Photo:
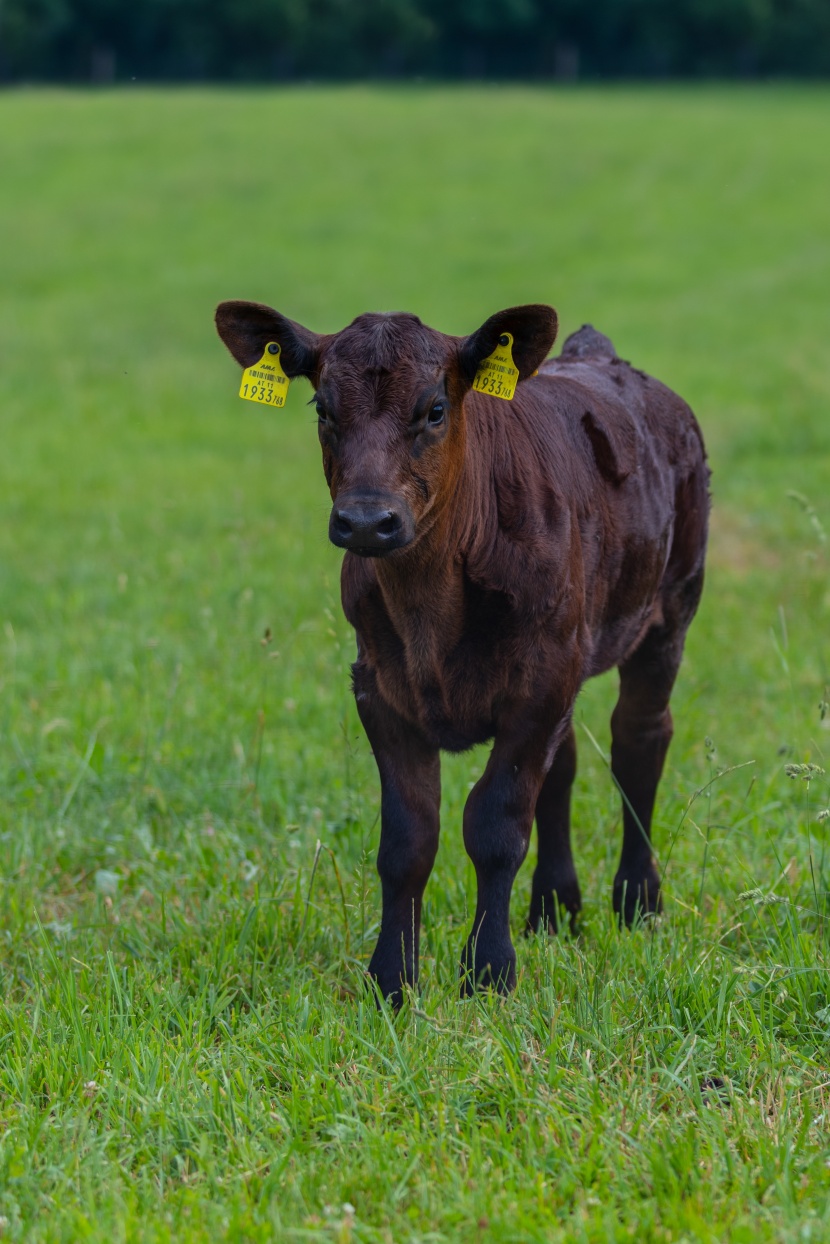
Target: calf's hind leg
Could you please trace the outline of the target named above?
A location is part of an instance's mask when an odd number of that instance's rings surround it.
[[[673,730],[669,701],[681,660],[685,630],[662,625],[652,628],[630,658],[620,666],[620,694],[611,719],[612,737],[612,772],[621,792],[623,803],[623,840],[621,857],[613,888],[613,909],[630,925],[638,912],[643,915],[661,911],[660,878],[651,844],[651,824],[656,793]]]
[[[533,877],[530,909],[526,927],[526,932],[534,932],[542,928],[553,933],[559,929],[561,907],[567,912],[572,927],[581,907],[581,896],[571,850],[570,827],[571,792],[576,770],[576,745],[574,732],[571,726],[560,744],[537,797],[535,813],[538,843],[538,858]]]

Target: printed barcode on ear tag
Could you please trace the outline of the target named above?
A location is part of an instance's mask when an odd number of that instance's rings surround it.
[[[513,361],[512,353],[513,335],[506,333],[500,337],[496,350],[480,364],[472,386],[476,391],[508,400],[513,398],[519,377],[518,370]]]
[[[266,347],[262,357],[259,361],[243,371],[239,396],[244,399],[270,405],[276,407],[281,407],[285,405],[289,384],[289,379],[284,372],[280,362],[281,348],[278,343],[270,342]]]

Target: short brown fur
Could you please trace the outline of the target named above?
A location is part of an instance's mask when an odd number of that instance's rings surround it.
[[[581,899],[570,847],[569,802],[576,761],[571,719],[575,698],[584,679],[618,665],[621,691],[612,719],[612,769],[623,796],[623,851],[613,890],[614,907],[627,922],[660,909],[660,883],[649,840],[655,794],[672,730],[669,700],[688,628],[702,590],[708,511],[708,472],[700,429],[687,405],[669,389],[619,359],[610,341],[587,326],[567,341],[559,358],[545,362],[558,327],[553,309],[539,305],[500,311],[468,338],[447,337],[408,315],[363,315],[337,335],[318,336],[257,303],[223,303],[216,313],[219,333],[242,366],[256,362],[268,341],[280,341],[286,372],[310,378],[317,396],[324,469],[334,504],[330,537],[348,549],[342,567],[342,606],[357,635],[358,657],[353,669],[356,704],[377,760],[382,785],[382,825],[378,864],[383,890],[382,931],[369,969],[383,994],[399,1003],[403,985],[417,982],[421,900],[439,842],[440,750],[458,751],[493,738],[491,757],[464,810],[464,840],[477,872],[479,902],[462,962],[464,988],[488,982],[507,990],[515,982],[515,955],[509,931],[509,895],[536,817],[539,847],[527,928],[557,927],[563,910],[574,919]],[[471,390],[476,369],[508,332],[521,380],[511,403]]]

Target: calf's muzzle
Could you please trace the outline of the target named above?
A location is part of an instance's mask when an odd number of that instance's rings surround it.
[[[329,537],[333,544],[362,556],[377,557],[408,545],[415,536],[415,524],[411,510],[404,499],[390,494],[338,495],[332,510],[329,525]]]

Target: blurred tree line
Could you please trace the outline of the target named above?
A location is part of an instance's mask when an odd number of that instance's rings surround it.
[[[283,80],[414,75],[479,78],[560,78],[627,76],[682,76],[824,75],[830,72],[830,0],[371,0],[81,0],[0,0],[0,80],[11,81]]]

